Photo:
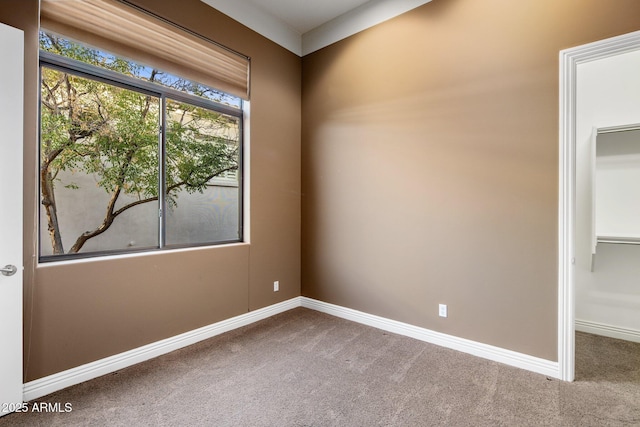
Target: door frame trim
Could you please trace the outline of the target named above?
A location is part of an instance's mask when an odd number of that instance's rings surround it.
[[[575,260],[576,174],[576,132],[577,82],[577,68],[579,64],[603,59],[613,56],[640,50],[640,30],[615,37],[606,39],[560,51],[559,130],[559,179],[558,278],[558,358],[560,379],[573,382],[575,374],[575,288],[574,265]]]
[[[4,346],[0,358],[2,367],[0,375],[4,381],[0,393],[0,403],[10,406],[0,408],[0,417],[18,409],[23,401],[24,365],[23,361],[24,355],[24,295],[24,250],[23,220],[24,210],[24,157],[23,153],[24,141],[25,36],[24,30],[0,21],[2,36],[5,49],[2,54],[7,57],[10,66],[4,67],[1,76],[3,82],[3,100],[0,104],[0,114],[2,114],[3,139],[0,154],[2,158],[2,196],[11,207],[3,209],[0,218],[2,222],[3,247],[0,251],[2,266],[12,264],[18,269],[11,277],[0,276],[0,284],[3,288],[2,302],[0,308],[3,312],[3,327],[1,332]]]

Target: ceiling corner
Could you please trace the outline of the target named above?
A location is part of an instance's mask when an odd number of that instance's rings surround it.
[[[201,0],[201,1],[251,29],[297,55],[302,57],[302,39],[301,34],[291,28],[284,22],[276,17],[257,8],[252,6],[248,3],[236,0]]]
[[[203,2],[301,57],[325,47],[432,1],[433,0],[371,0],[343,14],[336,17],[301,35],[298,31],[277,16],[257,7],[251,2],[239,0],[200,0]]]

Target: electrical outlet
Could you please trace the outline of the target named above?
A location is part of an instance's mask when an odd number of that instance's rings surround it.
[[[439,316],[442,317],[446,318],[447,316],[447,305],[445,304],[439,304]]]
[[[274,292],[278,292],[279,290],[279,281],[274,281],[273,284],[273,288]]]

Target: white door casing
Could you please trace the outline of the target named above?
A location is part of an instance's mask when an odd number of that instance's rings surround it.
[[[634,51],[640,50],[640,31],[631,33],[560,51],[560,85],[559,168],[559,210],[558,327],[558,346],[559,378],[566,381],[573,381],[575,372],[575,272],[576,250],[576,131],[578,120],[578,65],[604,59]]]
[[[22,344],[23,282],[22,220],[23,202],[23,97],[24,62],[24,35],[22,31],[0,23],[0,47],[3,63],[0,69],[0,269],[7,265],[16,267],[16,272],[8,276],[0,273],[0,417],[18,409],[23,400],[23,348]]]

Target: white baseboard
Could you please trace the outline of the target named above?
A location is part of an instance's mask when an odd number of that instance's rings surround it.
[[[512,366],[531,371],[555,378],[560,378],[559,366],[558,362],[551,361],[505,349],[441,333],[393,320],[369,314],[355,310],[307,298],[302,296],[302,306],[311,309],[394,333],[406,336],[426,342],[441,346]]]
[[[300,306],[300,297],[289,300],[244,314],[166,339],[83,365],[23,384],[23,400],[28,401],[36,399],[67,387],[99,377],[170,352],[255,322]]]
[[[292,299],[169,338],[77,367],[26,383],[23,389],[23,401],[30,401],[60,390],[116,371],[187,346],[292,309],[300,306],[322,312],[352,321],[473,355],[556,378],[559,378],[559,363],[445,334],[378,316],[304,297],[297,297]]]
[[[589,333],[618,339],[640,343],[640,331],[634,329],[626,328],[583,320],[575,319],[575,330],[577,331]]]

